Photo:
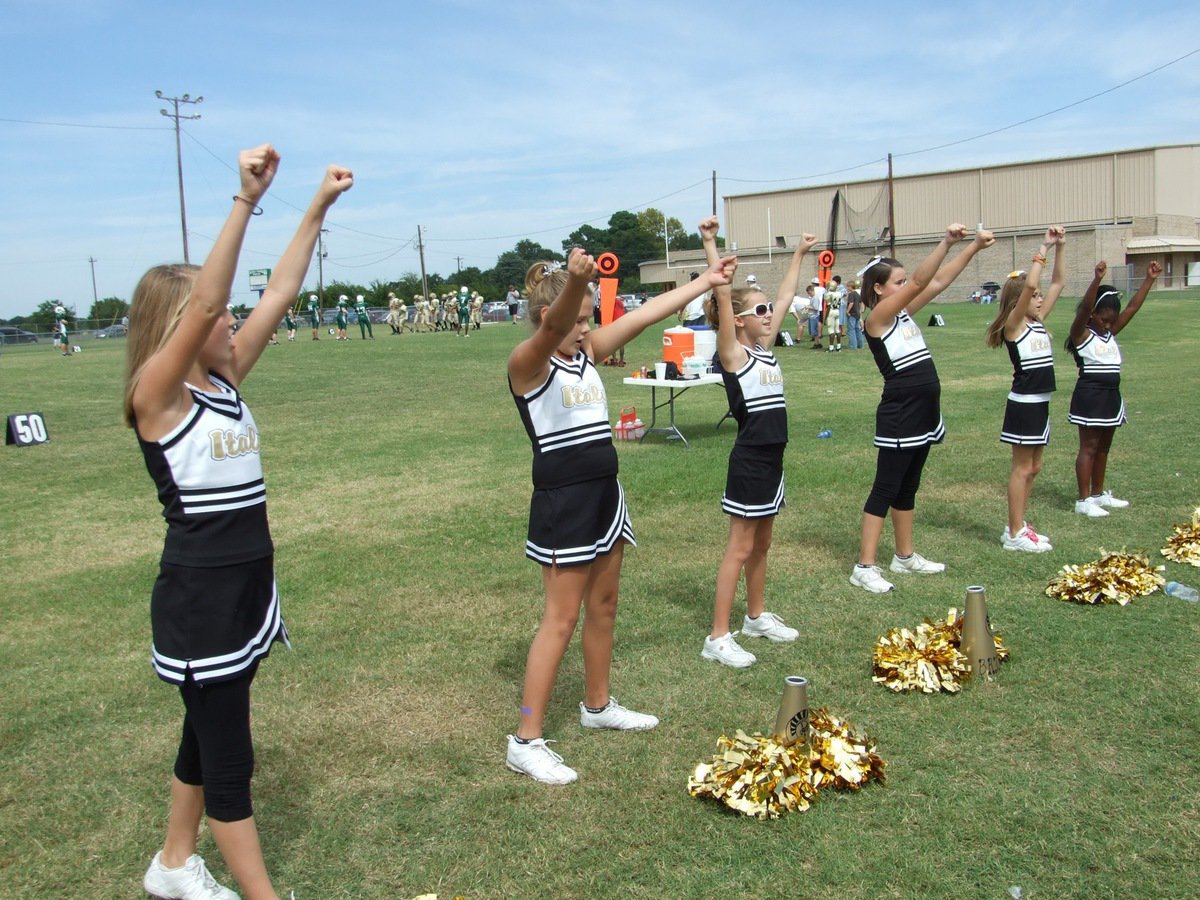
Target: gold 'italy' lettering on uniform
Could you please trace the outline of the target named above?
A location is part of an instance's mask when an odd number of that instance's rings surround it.
[[[561,393],[563,408],[571,408],[577,406],[600,404],[606,404],[606,395],[602,386],[594,385],[586,387],[579,385],[562,386]]]
[[[759,381],[761,385],[782,384],[782,372],[777,368],[768,369],[761,367],[759,369]]]
[[[218,461],[228,458],[235,458],[250,453],[258,453],[260,449],[259,436],[256,428],[250,427],[244,432],[216,429],[210,432],[211,455],[212,459]]]

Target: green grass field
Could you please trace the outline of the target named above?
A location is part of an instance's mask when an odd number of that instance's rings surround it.
[[[933,450],[917,505],[917,550],[949,566],[943,576],[898,578],[893,594],[872,597],[847,584],[875,459],[871,439],[880,379],[868,352],[832,354],[781,348],[792,432],[787,457],[788,507],[777,521],[768,577],[768,607],[802,632],[793,646],[747,642],[760,663],[737,672],[699,658],[728,523],[718,506],[734,427],[713,428],[725,408],[720,386],[690,390],[677,406],[690,448],[658,438],[617,447],[640,546],[626,555],[612,682],[620,701],[663,719],[649,734],[592,733],[578,727],[583,671],[576,641],[564,659],[546,732],[581,779],[567,788],[544,787],[503,767],[505,734],[515,729],[525,654],[542,610],[539,569],[523,557],[531,452],[504,380],[504,358],[525,329],[495,324],[472,336],[379,334],[374,342],[301,341],[268,350],[244,388],[262,430],[278,578],[295,650],[276,649],[255,682],[256,813],[275,885],[302,898],[513,897],[679,897],[1000,898],[1019,885],[1025,898],[1195,897],[1200,882],[1199,607],[1158,593],[1123,607],[1082,608],[1044,597],[1045,582],[1064,564],[1092,561],[1102,549],[1147,550],[1158,564],[1165,537],[1200,504],[1196,441],[1200,299],[1158,294],[1121,337],[1130,423],[1115,437],[1108,484],[1134,505],[1100,521],[1073,515],[1075,434],[1065,417],[1075,371],[1062,343],[1074,303],[1064,301],[1053,317],[1059,389],[1052,406],[1054,434],[1028,515],[1056,548],[1043,556],[1007,553],[1000,546],[1010,452],[997,439],[1011,371],[1006,354],[981,343],[994,306],[940,305],[948,327],[925,330],[942,378],[947,443]],[[0,352],[0,410],[44,413],[50,443],[1,451],[0,896],[19,898],[130,898],[161,839],[181,702],[150,670],[148,601],[163,533],[158,503],[132,434],[119,421],[124,341],[91,341],[68,360],[41,344]],[[811,810],[764,824],[687,796],[686,779],[724,731],[770,729],[787,674],[810,678],[809,698],[868,730],[888,764],[888,782],[853,794],[825,792]],[[886,630],[945,614],[974,582],[986,585],[992,621],[1013,652],[994,683],[973,684],[957,696],[896,695],[870,682],[871,646]],[[630,369],[603,369],[612,414],[631,404],[647,419],[649,392],[620,383]],[[662,340],[656,329],[629,346],[629,366],[652,365]],[[229,877],[207,832],[200,845],[218,878]],[[1167,563],[1167,577],[1200,584],[1200,571]],[[893,551],[889,528],[879,551],[885,562]]]

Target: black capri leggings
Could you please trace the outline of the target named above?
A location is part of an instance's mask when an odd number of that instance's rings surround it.
[[[918,448],[901,450],[879,447],[875,481],[864,506],[864,512],[881,518],[885,517],[890,509],[905,511],[912,510],[915,505],[915,496],[920,484],[922,471],[929,453],[930,445],[926,444]]]
[[[257,663],[238,678],[199,686],[189,677],[179,688],[186,710],[181,738],[174,769],[175,776],[185,784],[203,787],[206,814],[209,818],[224,822],[239,821],[253,816],[250,785],[254,767],[254,756],[250,726],[250,687],[257,669]]]

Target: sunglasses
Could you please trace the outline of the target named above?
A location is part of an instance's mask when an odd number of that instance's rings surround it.
[[[735,315],[742,317],[752,316],[763,317],[772,314],[774,309],[774,302],[758,303],[753,308],[744,310]]]

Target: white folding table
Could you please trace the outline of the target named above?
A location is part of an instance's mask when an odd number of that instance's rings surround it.
[[[675,398],[693,387],[705,385],[722,384],[723,380],[720,374],[709,373],[690,379],[669,380],[652,377],[646,378],[637,378],[627,377],[622,380],[625,385],[649,387],[651,391],[651,416],[641,440],[652,433],[661,433],[666,435],[669,440],[680,440],[685,446],[689,446],[687,440],[677,426],[675,415]],[[657,425],[657,413],[662,406],[668,409],[668,424],[661,426]],[[657,389],[666,389],[668,398],[660,403],[657,399]]]

